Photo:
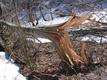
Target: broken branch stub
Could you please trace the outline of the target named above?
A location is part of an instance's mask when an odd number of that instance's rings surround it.
[[[82,22],[89,18],[89,16],[79,17],[74,16],[68,20],[64,25],[60,26],[53,31],[53,29],[51,32],[51,28],[49,32],[47,32],[48,35],[55,44],[56,42],[57,47],[58,45],[59,53],[60,57],[67,61],[72,65],[74,65],[74,63],[78,64],[79,63],[83,63],[87,64],[89,62],[87,62],[85,57],[81,56],[78,55],[75,51],[73,47],[73,43],[70,39],[69,34],[66,30],[66,29],[71,28],[71,27],[80,25]],[[84,60],[85,58],[85,62]]]

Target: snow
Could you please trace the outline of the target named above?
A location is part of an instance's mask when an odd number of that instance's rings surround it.
[[[0,52],[0,80],[27,80],[24,76],[19,73],[19,67],[12,62],[7,59],[6,58],[6,53],[4,52]]]
[[[102,37],[98,36],[91,35],[88,35],[84,36],[76,38],[77,40],[84,41],[89,41],[99,43],[107,43],[107,36]]]
[[[38,37],[37,39],[29,38],[26,39],[32,41],[34,42],[37,43],[48,43],[53,42],[51,40],[44,38]]]
[[[51,16],[53,16],[53,20],[50,19],[51,17],[49,13],[44,14],[45,17],[47,21],[44,20],[41,16],[39,11],[37,12],[36,12],[39,18],[38,19],[38,25],[37,22],[35,19],[33,22],[36,26],[33,26],[31,22],[29,22],[29,20],[28,16],[27,11],[23,9],[20,13],[19,12],[18,18],[20,21],[21,26],[24,27],[29,28],[42,27],[53,27],[58,26],[66,22],[67,22],[70,17],[70,16],[61,17],[57,17],[59,16],[54,14]],[[53,10],[53,9],[52,8],[52,10]],[[36,24],[37,24],[37,25],[36,25]]]
[[[25,23],[22,22],[20,23],[21,27],[31,28],[40,27],[55,27],[60,25],[68,21],[70,17],[66,16],[68,17],[59,17],[49,21],[45,21],[42,19],[41,18],[38,22],[38,25],[36,25],[37,21],[35,19],[34,24],[37,26],[33,26],[31,22],[23,22]],[[9,22],[1,21],[4,22],[11,26],[15,26],[17,25]]]
[[[48,21],[44,21],[43,19],[40,19],[37,26],[40,27],[53,27],[58,26],[66,22],[67,22],[70,17],[60,17],[56,18],[52,20]],[[33,22],[36,23],[36,22],[37,21]]]
[[[36,20],[33,22],[36,26],[33,26],[31,22],[23,22],[25,23],[21,22],[21,27],[31,28],[40,27],[55,27],[60,25],[68,21],[70,18],[71,17],[67,16],[65,17],[59,17],[52,19],[54,20],[45,21],[42,19],[39,20],[37,25],[36,25],[37,21]]]
[[[107,13],[103,11],[99,11],[101,12],[95,12],[97,13],[93,14],[93,17],[97,18],[96,19],[96,21],[105,22],[107,22],[106,17],[107,19]]]
[[[98,36],[90,35],[85,35],[87,36],[77,37],[76,40],[83,41],[87,41],[99,43],[107,43],[107,36],[102,37]],[[29,38],[26,39],[32,41],[34,42],[37,43],[48,43],[53,42],[51,40],[44,38],[38,37],[37,39]]]
[[[21,25],[24,27],[28,27],[32,28],[39,27],[53,27],[58,26],[66,22],[70,19],[70,16],[66,16],[64,17],[57,17],[52,20],[48,20],[48,21],[43,20],[43,18],[40,18],[38,21],[38,25],[36,25],[37,21],[35,19],[34,24],[37,26],[33,26],[31,22],[26,22],[23,24]],[[95,11],[94,13],[90,12],[89,14],[87,12],[87,14],[83,12],[83,15],[81,12],[81,16],[85,15],[93,15],[89,18],[92,20],[99,21],[100,22],[107,23],[107,10],[103,10],[101,11]],[[82,24],[89,23],[90,21],[89,20],[85,20]],[[79,14],[79,16],[80,16],[80,15]]]
[[[42,17],[38,18],[38,25],[36,25],[37,21],[35,20],[33,23],[37,26],[33,26],[31,22],[30,23],[27,16],[27,12],[24,10],[23,9],[19,16],[19,19],[22,27],[32,28],[39,27],[53,27],[58,26],[66,22],[67,22],[70,17],[71,16],[60,17],[59,18],[57,14],[53,14],[53,18],[54,16],[53,20],[48,19],[50,20],[47,19],[51,16],[48,16],[51,14],[48,13],[43,15],[45,16],[47,21],[43,20],[43,18]],[[77,16],[83,16],[87,15],[91,15],[93,16],[89,19],[101,22],[107,23],[107,10],[105,9],[101,11],[89,12],[91,11],[86,11],[81,13],[77,13]],[[83,22],[83,24],[88,23],[91,21],[87,20]],[[39,12],[36,13],[39,13],[38,17],[39,15],[40,17],[40,13]],[[52,8],[53,11],[55,8]]]
[[[92,14],[92,18],[95,18],[95,21],[104,22],[102,23],[107,23],[107,10],[105,9],[101,11],[96,11]]]
[[[91,21],[90,20],[92,20],[93,22],[95,20],[96,21],[104,23],[107,23],[107,9],[101,9],[103,10],[93,11],[95,12],[86,11],[79,13],[76,14],[79,16],[85,16],[89,15],[91,17],[89,18],[91,19],[89,20],[85,20],[82,24],[90,23]]]

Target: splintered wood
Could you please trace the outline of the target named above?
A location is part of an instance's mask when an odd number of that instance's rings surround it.
[[[57,47],[58,48],[60,57],[64,60],[67,61],[72,65],[74,65],[76,62],[76,64],[81,63],[88,64],[88,59],[87,61],[86,53],[85,44],[83,44],[81,54],[81,56],[77,54],[77,51],[76,53],[73,47],[73,43],[70,39],[69,34],[67,31],[67,29],[80,25],[80,24],[89,18],[89,16],[79,17],[73,16],[73,17],[69,19],[66,23],[61,26],[57,27],[56,30],[52,30],[52,32],[50,28],[50,31],[48,33],[49,36],[54,43],[56,43]]]
[[[73,43],[71,39],[70,41],[69,32],[68,34],[67,29],[77,26],[84,22],[84,21],[89,19],[91,17],[89,16],[78,17],[74,15],[73,17],[72,17],[65,23],[60,26],[54,27],[46,27],[42,29],[41,28],[31,29],[33,28],[28,28],[20,27],[8,24],[5,22],[1,22],[1,30],[2,32],[2,27],[4,30],[4,27],[2,25],[5,25],[6,30],[9,29],[11,34],[11,30],[15,31],[14,30],[14,29],[18,31],[18,30],[22,30],[21,31],[23,34],[28,36],[28,32],[29,33],[35,36],[34,32],[35,33],[39,33],[38,34],[40,33],[45,36],[52,40],[55,45],[56,49],[58,49],[59,53],[59,55],[62,59],[63,60],[67,62],[72,65],[80,63],[88,64],[87,53],[85,46],[85,44],[83,45],[81,50],[81,54],[79,53],[81,55],[78,55],[73,46]],[[12,51],[9,51],[9,53],[12,53]],[[5,32],[4,34],[6,34]]]

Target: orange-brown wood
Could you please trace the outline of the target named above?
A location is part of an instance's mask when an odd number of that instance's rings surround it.
[[[86,49],[88,49],[85,42],[81,42],[82,47],[81,48],[81,52],[80,56],[81,56],[85,64],[88,64],[88,50]]]
[[[74,61],[76,63],[83,63],[83,62],[87,64],[88,63],[87,59],[86,59],[84,54],[82,55],[82,57],[79,56],[75,51],[73,47],[73,43],[72,40],[70,40],[69,34],[66,30],[69,28],[80,25],[81,23],[85,21],[85,20],[89,18],[89,16],[79,17],[73,16],[73,18],[71,18],[67,21],[69,22],[67,22],[63,25],[58,27],[54,32],[49,31],[48,35],[51,37],[54,42],[57,42],[57,44],[59,47],[61,53],[60,54],[60,55],[63,59],[65,56],[67,60],[68,58],[69,63],[72,65],[74,65]],[[56,33],[60,33],[58,34],[54,34],[55,31]],[[85,53],[84,52],[84,50],[82,50],[82,53]],[[84,46],[82,47],[84,48]]]
[[[68,32],[64,32],[64,34],[61,38],[59,44],[60,42],[60,46],[64,51],[65,49],[65,54],[71,64],[73,64],[72,61],[77,63],[82,62],[82,58],[78,55],[77,54],[74,50],[73,45],[71,40],[70,42],[70,38]]]
[[[90,18],[90,16],[86,16],[78,17],[74,15],[74,16],[69,19],[65,24],[60,27],[59,26],[59,30],[63,30],[77,26],[84,22],[86,20]]]

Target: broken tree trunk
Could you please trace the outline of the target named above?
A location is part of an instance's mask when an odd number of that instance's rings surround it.
[[[74,65],[73,61],[74,62],[75,61],[77,63],[82,62],[82,58],[78,55],[77,54],[74,50],[73,45],[73,43],[70,39],[68,32],[64,31],[60,31],[62,32],[57,32],[61,34],[57,34],[51,33],[49,31],[48,35],[49,35],[51,40],[55,43],[56,43],[56,44],[59,48],[58,47],[60,57],[64,60],[67,61],[69,61],[70,64]]]
[[[76,53],[73,47],[73,43],[70,39],[69,34],[67,31],[67,29],[71,28],[72,27],[80,25],[82,22],[89,18],[89,16],[81,17],[77,18],[79,17],[73,16],[73,18],[71,18],[67,21],[69,22],[67,22],[61,26],[60,26],[53,30],[53,28],[48,30],[47,33],[47,35],[51,38],[49,39],[53,40],[54,44],[55,42],[59,48],[57,49],[60,49],[59,52],[60,50],[59,54],[62,58],[68,61],[70,61],[68,62],[72,65],[74,65],[74,63],[78,64],[79,63],[85,63],[86,62],[86,64],[89,63],[85,61],[84,62],[84,57],[82,60],[82,57],[77,54],[77,51]]]
[[[74,16],[71,18],[65,23],[59,26],[55,27],[51,27],[45,28],[47,27],[43,28],[32,28],[34,29],[30,28],[25,28],[12,25],[8,24],[5,22],[1,22],[0,25],[1,28],[14,30],[15,29],[17,30],[21,28],[22,32],[24,32],[24,34],[28,36],[29,33],[33,33],[31,34],[34,35],[37,33],[38,35],[39,33],[44,36],[50,39],[55,43],[55,47],[59,50],[59,54],[62,59],[68,62],[72,65],[80,63],[85,63],[84,59],[86,58],[83,58],[77,54],[77,51],[76,53],[73,47],[73,43],[70,39],[69,34],[67,30],[68,29],[79,25],[87,19],[90,17],[88,16],[82,17],[78,17]]]

